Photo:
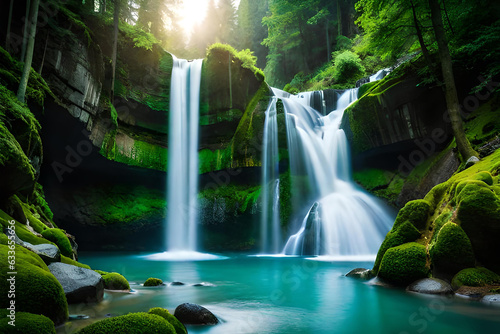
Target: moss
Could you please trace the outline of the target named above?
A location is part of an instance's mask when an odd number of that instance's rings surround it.
[[[61,262],[67,264],[73,265],[79,267],[87,269],[91,269],[90,266],[81,263],[63,255],[61,255]]]
[[[472,177],[473,180],[477,180],[482,181],[488,185],[493,185],[493,178],[491,174],[487,171],[483,171],[476,174]]]
[[[28,230],[26,226],[16,221],[15,224],[15,231],[17,236],[23,241],[28,242],[34,245],[43,244],[47,244],[47,243],[55,245],[54,243],[46,239],[38,237]],[[9,227],[8,221],[15,220],[4,212],[5,211],[0,210],[0,224],[5,228]]]
[[[84,328],[77,332],[79,334],[108,334],[117,333],[140,334],[145,333],[172,334],[176,334],[174,327],[162,317],[154,314],[142,313],[133,313],[125,315],[104,319],[94,323]]]
[[[477,287],[489,285],[500,284],[500,276],[493,272],[483,267],[478,267],[474,268],[470,268],[464,269],[459,272],[453,277],[452,282],[452,288],[457,289],[463,285]]]
[[[382,259],[378,276],[396,285],[407,285],[418,279],[428,277],[428,272],[426,250],[425,246],[414,242],[410,242],[387,250]]]
[[[468,268],[474,266],[475,260],[471,242],[461,227],[451,222],[447,222],[440,230],[437,236],[435,243],[431,244],[429,251],[430,257],[435,270],[440,273],[444,273],[452,275],[465,268]]]
[[[450,210],[446,210],[440,214],[435,220],[433,226],[433,234],[431,242],[436,240],[440,230],[450,219],[453,215],[453,214]]]
[[[408,221],[398,226],[394,225],[391,231],[387,235],[381,245],[377,254],[376,260],[372,271],[376,275],[379,271],[380,264],[383,258],[385,253],[391,248],[417,240],[420,236],[420,232],[415,228],[415,226]]]
[[[172,324],[175,330],[176,334],[187,334],[187,331],[184,325],[174,316],[166,309],[157,307],[153,308],[152,308],[147,312],[150,314],[154,314],[160,316],[170,323],[171,324]]]
[[[62,255],[72,258],[73,256],[73,250],[70,242],[64,231],[60,229],[55,228],[51,228],[46,230],[42,232],[42,236],[48,240],[53,242],[57,245],[60,250]]]
[[[6,318],[8,310],[0,310],[0,332],[6,333],[21,334],[37,333],[50,334],[56,334],[54,323],[52,320],[47,317],[42,315],[34,314],[23,312],[16,312],[15,317],[15,327],[8,324],[11,318]]]
[[[372,89],[370,88],[372,88],[377,85],[377,84],[376,80],[375,82],[369,82],[364,84],[359,88],[358,93],[358,99],[362,97],[364,95]]]
[[[408,221],[412,223],[416,228],[421,229],[425,228],[429,214],[430,206],[429,202],[422,200],[415,200],[407,203],[399,212],[396,218],[394,225],[396,227],[404,222]]]
[[[143,285],[146,286],[158,286],[163,284],[163,281],[161,279],[155,278],[150,277],[145,281]]]
[[[32,260],[18,257],[16,263],[16,311],[43,315],[51,319],[57,325],[63,323],[68,317],[68,310],[66,298],[62,286],[52,274],[46,269],[42,269],[41,265],[38,260]],[[7,246],[0,245],[0,285],[1,291],[8,291],[7,271],[8,272],[7,264]],[[9,304],[9,300],[7,294],[0,294],[0,308],[6,308]]]
[[[500,294],[500,287],[496,288],[490,289],[490,291],[488,292],[496,294]]]
[[[379,169],[366,169],[353,172],[353,180],[365,189],[376,196],[387,200],[390,205],[397,206],[397,200],[403,187],[405,180],[397,174],[387,171]]]
[[[201,199],[205,199],[211,202],[218,200],[224,200],[226,207],[226,212],[245,213],[253,209],[257,203],[261,192],[261,186],[250,186],[230,184],[217,187],[216,189],[208,188],[201,191],[197,196]]]
[[[279,208],[280,224],[283,226],[288,226],[292,216],[293,212],[292,204],[291,181],[290,171],[288,168],[288,171],[279,175]]]
[[[113,290],[130,290],[130,286],[128,282],[125,277],[118,273],[108,273],[104,275],[103,274],[104,285],[106,289]]]
[[[231,147],[228,147],[221,149],[212,150],[208,149],[204,149],[200,150],[198,154],[199,158],[199,173],[202,174],[214,171],[231,168],[232,159],[231,158]]]

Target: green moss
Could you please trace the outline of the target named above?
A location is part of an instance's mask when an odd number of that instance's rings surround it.
[[[426,248],[422,245],[414,242],[412,242],[388,249],[384,255],[380,265],[378,276],[396,285],[407,285],[418,279],[427,277],[429,270],[427,266]]]
[[[143,285],[146,286],[158,286],[163,284],[163,281],[161,279],[155,278],[150,277],[145,281]]]
[[[174,316],[166,309],[157,307],[153,308],[152,308],[147,312],[150,314],[154,314],[160,316],[166,320],[168,322],[173,325],[173,326],[175,330],[176,334],[187,334],[187,331],[184,325]]]
[[[104,285],[106,289],[113,290],[130,290],[130,286],[128,282],[125,277],[118,273],[108,273],[104,275],[103,274]]]
[[[280,224],[283,226],[288,226],[290,220],[293,213],[292,203],[291,182],[290,170],[288,168],[288,171],[279,175],[279,205],[280,213],[279,211],[280,219]]]
[[[437,236],[435,243],[431,244],[429,252],[435,271],[452,275],[465,268],[468,268],[474,266],[475,260],[471,242],[461,227],[451,222],[447,222],[440,230]]]
[[[23,241],[28,242],[34,245],[43,244],[49,243],[55,245],[54,243],[46,239],[38,237],[28,230],[26,226],[16,221],[15,222],[15,231],[17,236]],[[15,220],[4,212],[5,211],[0,210],[0,224],[5,228],[9,227],[10,224],[7,222]]]
[[[0,332],[4,333],[23,334],[35,333],[52,334],[56,334],[54,323],[53,321],[45,316],[41,315],[28,313],[24,312],[16,312],[15,317],[15,327],[7,323],[12,319],[7,318],[8,310],[0,310]]]
[[[67,264],[73,265],[79,267],[87,269],[91,269],[90,266],[81,263],[63,255],[61,255],[61,262]]]
[[[173,326],[163,318],[155,314],[141,313],[132,313],[130,314],[104,319],[94,323],[84,328],[77,332],[79,334],[107,334],[116,333],[139,334],[146,333],[171,334],[175,334],[176,332]]]
[[[396,227],[404,222],[408,221],[412,223],[416,228],[421,229],[425,228],[429,214],[430,206],[429,202],[422,200],[415,200],[407,203],[399,212],[396,218],[394,225]]]
[[[446,210],[440,214],[436,219],[434,222],[433,227],[433,234],[432,239],[433,243],[436,240],[440,230],[444,225],[445,224],[449,221],[453,214],[450,210]]]
[[[490,293],[492,293],[499,294],[500,292],[500,287],[492,289],[491,288]]]
[[[493,272],[483,267],[478,267],[474,268],[470,268],[464,269],[459,272],[453,277],[452,282],[452,288],[457,289],[463,285],[477,287],[489,285],[500,284],[500,276]]]
[[[204,149],[199,151],[199,173],[202,174],[210,172],[224,169],[231,168],[232,159],[231,158],[231,147],[228,147],[221,149],[212,150],[208,149]]]
[[[42,232],[42,236],[48,240],[53,242],[57,245],[60,250],[62,255],[72,258],[73,256],[73,250],[70,242],[64,231],[60,229],[55,228],[51,228],[46,230]]]
[[[230,184],[217,187],[216,189],[211,188],[207,188],[201,191],[197,196],[201,199],[205,199],[211,202],[223,199],[226,206],[226,212],[246,213],[253,209],[259,198],[261,190],[261,186],[251,186]]]
[[[394,225],[392,229],[386,236],[379,249],[374,266],[372,271],[376,275],[379,271],[380,264],[383,258],[385,253],[391,248],[417,240],[420,236],[420,232],[415,228],[415,226],[408,221],[406,221],[398,226]]]
[[[483,171],[476,174],[472,177],[473,180],[477,180],[485,182],[488,185],[493,185],[493,179],[492,174],[486,171]]]
[[[44,315],[52,320],[57,325],[62,323],[68,318],[68,309],[65,295],[62,286],[52,274],[46,269],[42,269],[41,264],[38,259],[34,260],[22,257],[18,257],[16,263],[16,311]],[[8,291],[7,271],[8,272],[7,264],[7,246],[0,245],[0,287],[1,291]],[[9,300],[7,294],[0,294],[0,308],[6,308],[9,304]]]
[[[107,275],[105,274],[109,274],[109,272],[107,272],[99,270],[93,270],[98,273],[102,276]]]
[[[372,88],[377,85],[377,81],[373,81],[375,82],[369,82],[364,84],[359,88],[358,93],[358,99],[362,97],[364,95],[372,89],[370,88]]]

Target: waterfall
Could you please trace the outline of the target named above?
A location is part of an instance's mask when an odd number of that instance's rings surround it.
[[[282,252],[287,255],[367,256],[374,256],[394,220],[375,198],[361,190],[352,180],[348,144],[344,131],[339,127],[344,111],[357,97],[358,89],[346,90],[339,96],[336,109],[324,116],[310,106],[312,93],[301,93],[297,95],[291,95],[273,88],[275,95],[283,101],[285,111],[290,169],[292,176],[306,180],[308,196],[301,199],[309,208],[300,225],[296,227],[296,233],[290,236]],[[263,216],[262,226],[269,230],[269,216]],[[264,148],[269,145],[268,138],[264,134]],[[263,159],[263,168],[270,169],[269,165]],[[261,240],[269,241],[269,237]],[[275,202],[280,199],[275,197]]]
[[[172,74],[170,97],[168,159],[168,182],[167,201],[168,205],[167,224],[167,251],[196,251],[197,245],[197,233],[196,229],[197,221],[198,163],[199,106],[202,60],[190,61],[174,58]]]
[[[273,97],[266,111],[265,118],[263,138],[263,154],[262,158],[263,164],[262,173],[262,200],[263,206],[261,220],[261,249],[262,253],[278,253],[281,246],[279,212],[279,162],[278,139],[277,113],[276,106],[276,99]]]

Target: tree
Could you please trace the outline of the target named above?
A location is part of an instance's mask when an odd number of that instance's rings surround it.
[[[118,39],[119,24],[120,10],[120,1],[122,0],[114,0],[114,14],[113,18],[114,22],[114,35],[113,39],[112,60],[112,74],[110,94],[110,99],[113,103],[114,99],[114,88],[116,72],[117,53]]]
[[[5,46],[7,51],[9,52],[10,50],[10,40],[11,24],[12,20],[13,4],[13,0],[10,0],[9,13],[8,18],[7,29]]]
[[[445,95],[448,111],[453,131],[457,144],[458,149],[464,161],[473,156],[478,156],[477,152],[473,150],[465,134],[461,117],[458,96],[456,89],[451,57],[449,52],[448,43],[443,23],[441,9],[438,0],[429,0],[429,5],[431,13],[431,18],[434,32],[438,46],[438,51],[441,64],[444,83]]]
[[[30,9],[29,22],[29,34],[28,39],[22,74],[21,76],[20,83],[17,94],[17,97],[20,102],[24,103],[25,99],[25,95],[29,78],[33,56],[37,23],[39,3],[39,0],[34,0],[32,5]],[[27,35],[28,31],[25,31]]]

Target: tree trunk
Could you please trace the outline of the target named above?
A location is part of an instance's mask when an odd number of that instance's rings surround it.
[[[30,15],[29,17],[30,12],[31,2],[32,1],[28,0],[26,2],[26,11],[24,28],[22,48],[20,60],[22,62],[24,62],[26,54],[26,49],[28,41],[28,37],[29,33],[28,30],[30,29],[29,25]]]
[[[411,4],[414,23],[418,39],[424,58],[428,64],[431,70],[434,68],[430,55],[430,54],[425,44],[419,22],[417,18],[416,11],[413,1],[410,1]]]
[[[448,46],[442,19],[441,11],[438,0],[429,0],[429,5],[431,12],[432,23],[438,46],[438,50],[441,63],[445,89],[446,102],[454,136],[456,140],[458,149],[464,161],[468,160],[471,156],[478,156],[477,152],[473,150],[465,134],[463,127],[463,123],[461,118],[459,102],[455,84],[451,58]]]
[[[10,53],[10,35],[12,18],[13,6],[13,0],[10,0],[9,14],[8,18],[7,29],[5,47],[8,53],[9,51]]]
[[[231,63],[232,63],[231,59],[231,55],[229,52],[228,57],[228,63],[229,81],[229,91],[230,105],[230,109],[234,108],[233,107],[233,103],[232,86],[232,78]]]
[[[32,63],[36,32],[38,12],[39,0],[34,0],[32,7],[30,11],[30,15],[28,19],[30,24],[29,25],[29,39],[27,45],[26,54],[26,58],[24,62],[23,70],[18,91],[17,93],[17,97],[20,102],[24,103],[26,90]]]
[[[331,58],[331,50],[329,32],[329,22],[328,18],[326,18],[325,27],[326,38],[327,54],[327,62],[330,62]]]
[[[42,59],[38,73],[41,75],[42,73],[43,68],[46,55],[47,48],[49,36],[49,32],[47,29],[47,34],[44,49]]]
[[[115,104],[114,103],[114,90],[116,70],[117,54],[118,35],[119,25],[119,10],[120,12],[119,4],[120,0],[115,0],[114,7],[114,37],[113,41],[112,60],[112,77],[111,84],[110,97],[111,103]]]

